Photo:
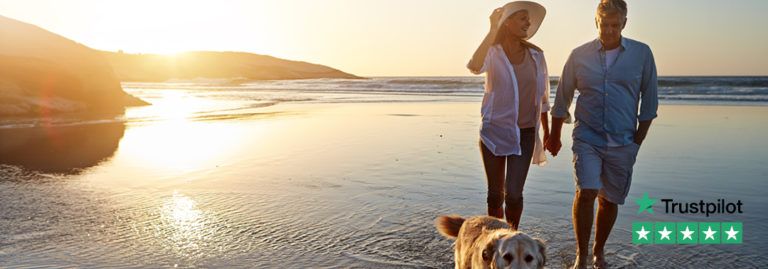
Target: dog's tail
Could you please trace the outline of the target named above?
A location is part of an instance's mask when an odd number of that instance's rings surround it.
[[[453,238],[457,237],[460,229],[465,220],[465,219],[457,215],[449,215],[447,216],[441,216],[436,219],[435,225],[440,234],[444,236],[449,238]]]

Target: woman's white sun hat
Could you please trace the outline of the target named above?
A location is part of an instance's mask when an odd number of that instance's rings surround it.
[[[530,20],[530,26],[527,31],[528,35],[524,40],[527,40],[534,36],[542,22],[544,18],[546,13],[546,9],[541,5],[537,3],[529,1],[516,1],[505,4],[502,8],[502,14],[498,22],[498,29],[502,29],[504,21],[517,11],[526,10],[528,11]]]

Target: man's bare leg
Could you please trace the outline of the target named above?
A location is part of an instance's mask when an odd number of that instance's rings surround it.
[[[576,248],[577,257],[573,268],[586,268],[590,238],[594,215],[594,201],[598,195],[598,190],[590,189],[583,189],[581,190],[577,190],[575,196],[573,204],[572,212],[574,231],[577,243]]]
[[[592,251],[593,251],[593,262],[594,268],[605,268],[606,264],[604,254],[604,247],[617,217],[617,204],[611,202],[602,197],[598,198],[598,209],[597,211],[595,241]]]

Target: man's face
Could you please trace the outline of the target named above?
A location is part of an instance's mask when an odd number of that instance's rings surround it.
[[[596,17],[596,21],[597,27],[599,31],[599,37],[604,45],[618,44],[620,42],[621,34],[626,22],[626,18],[620,13],[614,12],[615,13],[601,14]]]

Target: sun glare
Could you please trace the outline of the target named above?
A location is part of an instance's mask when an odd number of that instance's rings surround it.
[[[163,118],[160,120],[177,122],[179,123],[187,121],[188,117],[192,116],[195,111],[195,108],[201,106],[201,101],[191,97],[185,91],[163,91],[161,99],[154,101],[153,105],[155,109],[153,115],[158,115]]]
[[[175,174],[207,169],[219,165],[224,155],[237,148],[237,144],[241,142],[243,133],[237,131],[237,126],[226,122],[212,122],[202,121],[194,118],[200,113],[209,107],[208,103],[183,91],[173,90],[165,90],[156,92],[161,97],[152,100],[153,105],[129,111],[128,119],[137,122],[120,142],[121,154],[126,154],[137,167],[145,167],[155,169],[162,174]]]

